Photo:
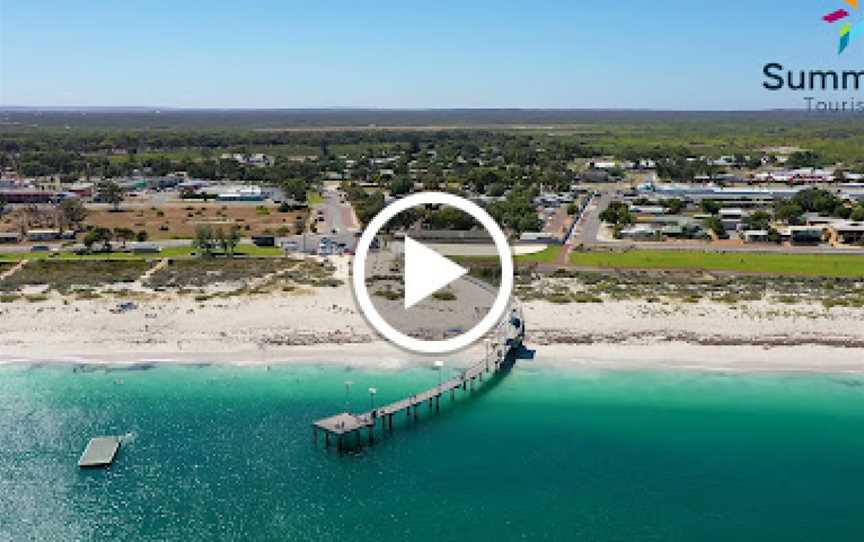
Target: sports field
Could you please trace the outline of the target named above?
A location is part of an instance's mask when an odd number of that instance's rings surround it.
[[[548,247],[542,251],[536,253],[517,256],[515,259],[517,263],[554,263],[557,259],[562,249],[561,246],[554,245]]]
[[[634,250],[625,252],[579,252],[571,254],[571,263],[578,266],[602,268],[693,270],[708,270],[786,275],[826,276],[839,277],[864,277],[864,256],[856,255],[832,255],[744,253],[720,253],[696,251],[662,251]]]

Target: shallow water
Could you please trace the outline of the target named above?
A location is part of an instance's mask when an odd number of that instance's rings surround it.
[[[438,382],[436,372],[422,368],[395,373],[351,371],[334,366],[306,367],[160,366],[121,371],[58,365],[0,366],[0,539],[71,540],[243,539],[248,540],[507,540],[863,540],[864,529],[864,378],[857,376],[728,375],[692,372],[589,372],[535,368],[522,361],[515,370],[469,400],[445,401],[439,416],[424,411],[417,425],[401,418],[394,434],[345,457],[312,445],[310,421],[345,409],[344,380],[354,380],[351,399],[357,409],[369,407],[368,387],[378,387],[378,404]],[[115,465],[108,470],[80,471],[75,464],[89,437],[106,434],[127,434]]]

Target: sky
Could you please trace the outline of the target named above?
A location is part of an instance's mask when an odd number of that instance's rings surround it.
[[[227,1],[223,0],[122,2],[90,0],[0,0],[0,105],[285,108],[350,107],[409,108],[561,108],[703,110],[764,109],[802,106],[802,93],[768,92],[762,87],[764,63],[777,62],[794,69],[864,69],[864,31],[842,56],[838,56],[839,29],[820,20],[824,14],[848,5],[845,0],[659,0],[431,1]]]

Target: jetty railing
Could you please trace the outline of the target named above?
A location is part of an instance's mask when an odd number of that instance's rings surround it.
[[[440,411],[440,398],[449,392],[452,401],[457,392],[474,391],[478,384],[483,382],[484,375],[493,375],[509,367],[513,361],[516,353],[522,346],[525,333],[525,326],[521,309],[517,306],[511,309],[508,317],[497,326],[493,332],[489,350],[485,354],[484,359],[462,371],[458,375],[422,392],[410,395],[405,398],[362,413],[345,412],[315,421],[312,426],[313,430],[313,442],[317,444],[320,432],[324,433],[325,448],[331,446],[333,439],[340,454],[346,447],[346,438],[354,435],[356,443],[364,430],[368,433],[369,445],[374,443],[376,425],[380,422],[382,429],[393,430],[394,415],[404,412],[408,416],[418,417],[420,407],[427,403],[429,410],[434,406],[436,412]]]

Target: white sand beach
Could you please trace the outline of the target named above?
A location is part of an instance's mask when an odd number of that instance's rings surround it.
[[[381,340],[357,311],[349,285],[297,292],[283,292],[198,300],[194,296],[157,292],[135,299],[135,309],[117,313],[118,298],[72,299],[50,292],[47,301],[0,303],[0,362],[43,361],[77,361],[95,363],[178,362],[214,362],[257,364],[327,362],[391,370],[417,363],[431,363],[432,358],[407,353]],[[528,347],[537,351],[534,359],[525,364],[620,369],[665,368],[736,371],[787,371],[864,372],[864,310],[816,305],[776,305],[766,302],[743,302],[732,305],[706,301],[695,303],[651,303],[643,301],[607,301],[603,303],[553,304],[542,300],[523,304],[528,333]],[[466,365],[482,355],[483,345],[444,357],[454,366]]]

